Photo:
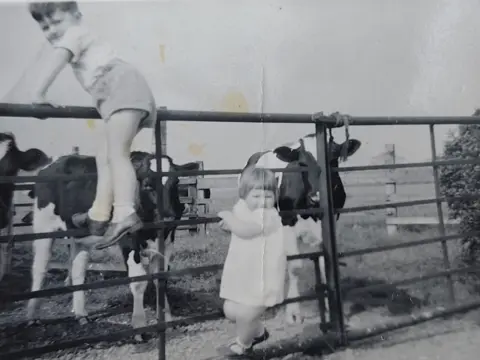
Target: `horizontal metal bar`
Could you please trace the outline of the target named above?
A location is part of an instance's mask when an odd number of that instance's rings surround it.
[[[416,283],[424,281],[441,277],[445,277],[451,275],[464,273],[471,272],[480,272],[480,266],[471,266],[469,267],[461,267],[442,271],[405,279],[398,281],[390,282],[383,284],[377,284],[359,288],[348,289],[347,293],[350,297],[351,294],[357,294],[372,291],[379,290],[393,286],[402,286]]]
[[[287,260],[289,260],[289,261],[301,259],[301,260],[306,259],[308,259],[314,261],[318,258],[325,255],[323,251],[314,251],[316,252],[300,253],[302,254],[289,255],[287,256]]]
[[[0,176],[0,183],[7,183],[44,182],[63,181],[86,180],[92,180],[97,178],[97,173],[84,173],[86,174],[66,175],[61,174],[49,175],[25,176]],[[225,169],[223,170],[193,170],[161,172],[157,173],[156,176],[151,176],[154,178],[157,176],[183,176],[216,175],[237,175],[242,173],[243,169]],[[290,168],[270,168],[273,172],[286,173],[308,172],[308,168],[304,167],[292,167]],[[26,188],[21,190],[27,190]]]
[[[154,273],[146,275],[124,278],[117,278],[94,282],[87,284],[74,285],[50,288],[26,293],[8,293],[2,294],[2,302],[10,302],[21,301],[36,298],[48,297],[70,293],[81,290],[91,290],[129,284],[134,282],[147,281],[158,279],[165,280],[171,278],[184,276],[186,275],[199,274],[207,272],[215,272],[223,269],[223,264],[213,264],[204,266],[187,268],[163,272]]]
[[[13,226],[15,228],[24,227],[28,227],[32,226],[32,224],[24,223],[14,223]],[[0,243],[2,243],[1,240]]]
[[[390,125],[445,125],[468,124],[480,124],[480,117],[476,116],[399,116],[348,116],[348,126],[367,126]],[[314,120],[331,126],[338,127],[345,125],[342,119],[333,118],[333,117],[318,116],[314,113],[313,118]]]
[[[215,122],[230,122],[253,123],[298,123],[313,124],[312,114],[265,113],[245,113],[227,112],[193,111],[170,110],[161,107],[157,109],[157,119],[165,121]],[[18,104],[0,103],[0,117],[36,117],[59,118],[73,118],[84,119],[86,118],[97,119],[101,118],[98,112],[94,107],[69,106],[60,106],[56,108],[46,105]]]
[[[407,201],[403,202],[394,202],[347,208],[339,209],[334,210],[338,213],[349,213],[360,212],[368,210],[377,210],[395,207],[405,207],[417,205],[422,205],[435,203],[438,201],[444,202],[448,200],[453,201],[475,199],[480,199],[480,195],[473,195],[468,194],[454,197],[446,197]],[[14,242],[20,242],[31,241],[46,238],[54,238],[73,237],[80,238],[88,235],[88,230],[80,229],[78,230],[73,230],[49,232],[32,234],[19,234],[14,236]],[[216,216],[208,216],[204,217],[198,217],[193,219],[171,220],[163,220],[152,223],[144,224],[144,229],[158,229],[173,225],[199,225],[219,222],[221,219]],[[281,215],[290,214],[303,214],[307,215],[316,214],[321,214],[320,209],[305,209],[307,210],[284,211],[279,212]],[[9,236],[0,236],[0,243],[6,243],[12,240]]]
[[[404,168],[412,168],[427,167],[436,166],[457,165],[480,164],[480,158],[471,158],[467,159],[459,158],[453,158],[455,159],[437,160],[438,161],[421,162],[393,164],[372,165],[364,166],[356,166],[336,168],[332,168],[332,170],[340,172],[362,171],[377,170],[399,169]]]
[[[15,242],[23,242],[46,238],[59,238],[70,237],[77,238],[78,243],[82,242],[81,238],[89,235],[88,230],[84,229],[74,229],[70,230],[27,234],[15,234],[13,240]],[[174,225],[180,226],[185,225],[199,225],[219,222],[221,218],[217,216],[210,216],[200,217],[201,216],[190,219],[174,220],[168,220],[166,219],[157,221],[153,223],[145,223],[142,228],[146,230],[153,229],[159,229]],[[303,209],[288,211],[281,211],[279,215],[305,215],[322,214],[322,210],[318,208],[314,208],[312,209]],[[10,236],[5,235],[0,237],[0,244],[12,241]]]
[[[408,168],[429,167],[435,165],[441,166],[452,165],[480,164],[480,158],[473,158],[469,159],[452,159],[427,162],[395,164],[359,166],[332,168],[332,170],[341,172],[379,170],[392,169]],[[17,183],[15,190],[32,190],[35,184],[18,184],[21,183],[28,183],[43,182],[60,181],[87,180],[96,179],[97,174],[93,173],[85,173],[87,174],[65,175],[60,174],[52,175],[22,176],[0,176],[0,183]],[[238,175],[242,173],[243,169],[223,169],[221,170],[189,170],[179,171],[159,172],[157,176],[171,176],[185,177],[205,175]],[[280,173],[286,173],[307,172],[309,168],[303,167],[294,167],[290,168],[268,168],[273,171]]]
[[[377,210],[395,207],[405,207],[409,206],[431,204],[439,201],[443,202],[448,200],[452,201],[474,199],[480,199],[480,195],[472,195],[468,194],[463,196],[435,198],[400,202],[394,202],[379,204],[339,209],[334,210],[338,213],[348,213],[359,212],[369,210]],[[73,230],[49,232],[32,234],[22,234],[14,235],[14,241],[17,242],[31,241],[46,238],[54,238],[73,237],[80,238],[88,235],[87,230],[81,229]],[[164,220],[153,223],[148,223],[144,225],[144,229],[158,229],[173,225],[196,225],[214,223],[218,223],[221,219],[216,216],[198,217],[193,219],[171,220]],[[321,214],[320,209],[305,209],[307,210],[283,211],[280,212],[281,215],[288,214]],[[0,243],[6,243],[12,240],[9,236],[0,236]]]
[[[427,238],[425,239],[406,242],[399,244],[388,245],[365,248],[361,249],[342,252],[339,253],[339,258],[343,258],[362,255],[371,254],[379,252],[391,251],[399,249],[421,246],[440,242],[444,241],[448,241],[457,240],[467,237],[480,235],[480,231],[473,231],[475,232],[461,233],[436,237]]]
[[[405,248],[414,247],[436,243],[443,241],[449,241],[461,239],[465,237],[480,235],[480,231],[474,231],[472,232],[464,233],[428,238],[420,240],[411,241],[399,244],[380,246],[366,248],[342,252],[339,252],[339,258],[344,258],[362,255],[395,250]],[[324,251],[316,251],[314,252],[310,252],[287,256],[287,260],[291,261],[299,259],[305,259],[314,260],[319,257],[324,256]]]
[[[197,111],[169,110],[162,107],[157,109],[157,119],[164,121],[216,122],[270,123],[312,123],[319,122],[331,127],[340,127],[344,125],[343,121],[330,115],[324,115],[323,113],[307,114],[269,113],[247,113],[225,112]],[[88,118],[99,119],[100,115],[94,107],[66,106],[60,106],[56,108],[46,105],[0,103],[0,116],[9,117],[38,117],[61,118]],[[349,125],[356,126],[383,125],[427,125],[480,124],[480,117],[472,116],[458,116],[454,117],[436,116],[423,116],[419,117],[411,116],[379,116],[369,117],[349,116],[348,121]]]
[[[183,326],[187,326],[193,324],[223,318],[223,315],[220,311],[208,314],[200,315],[168,322],[164,324],[157,324],[115,332],[101,335],[97,335],[93,337],[85,337],[63,342],[55,342],[54,344],[21,350],[0,353],[0,359],[17,359],[29,356],[35,356],[61,350],[86,346],[101,342],[107,342],[118,341],[128,337],[141,334],[165,331],[168,328]]]
[[[41,233],[21,234],[13,234],[13,242],[21,242],[32,241],[40,239],[49,238],[56,238],[60,239],[66,237],[80,238],[80,243],[82,237],[88,236],[89,234],[87,229],[74,229],[70,230],[63,231],[45,232]],[[8,236],[0,236],[0,244],[8,242]],[[31,226],[30,224],[27,226]]]
[[[34,204],[32,203],[15,203],[14,206],[17,207],[30,207]]]
[[[16,183],[14,189],[16,191],[28,191],[33,189],[34,187],[34,183],[28,184],[20,184]]]
[[[405,207],[417,205],[424,205],[439,202],[463,200],[479,199],[480,195],[465,194],[460,196],[452,197],[445,197],[415,200],[400,202],[392,202],[379,204],[369,205],[354,207],[339,209],[335,209],[335,213],[349,213],[360,212],[370,210],[379,210],[388,208],[401,207]]]
[[[74,285],[50,288],[26,293],[8,293],[2,294],[2,301],[9,302],[21,301],[36,298],[48,297],[70,293],[81,290],[88,290],[99,289],[128,284],[141,281],[148,281],[156,279],[166,280],[170,278],[192,274],[196,274],[219,271],[223,268],[223,264],[214,264],[205,266],[175,270],[164,272],[154,273],[147,275],[138,276],[126,278],[120,278],[110,279],[102,281],[98,281],[86,284]]]

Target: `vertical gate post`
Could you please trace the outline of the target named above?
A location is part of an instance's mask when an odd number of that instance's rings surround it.
[[[437,200],[436,202],[439,225],[440,236],[445,236],[445,228],[443,210],[441,201]],[[451,266],[448,251],[448,247],[446,241],[441,242],[444,266],[445,270],[450,270]],[[438,199],[441,195],[439,180],[438,169],[438,165],[432,165],[433,169],[433,173],[435,190],[435,197]],[[429,125],[432,160],[434,163],[436,159],[436,148],[435,139],[434,124]],[[449,299],[452,304],[456,302],[453,280],[451,275],[447,275],[448,286],[449,290]]]
[[[330,166],[330,157],[325,124],[315,123],[315,129],[316,133],[317,161],[321,169],[320,182],[320,208],[323,212],[323,218],[321,222],[326,275],[328,289],[329,313],[330,319],[334,327],[334,331],[339,338],[341,345],[346,345],[347,341],[345,329],[342,300],[341,296],[339,266],[335,232],[335,222],[333,205]]]
[[[164,219],[163,198],[164,199],[162,177],[162,158],[165,148],[162,141],[163,140],[161,131],[163,126],[160,124],[165,121],[158,113],[155,125],[155,153],[157,168],[156,184],[158,220],[160,221]],[[156,304],[158,333],[158,341],[157,345],[158,349],[158,360],[165,360],[166,355],[165,320],[165,291],[166,279],[158,279],[158,285],[156,288]],[[161,255],[165,254],[164,231],[163,227],[157,231],[157,250]],[[157,273],[165,271],[164,258],[160,255],[158,264]]]

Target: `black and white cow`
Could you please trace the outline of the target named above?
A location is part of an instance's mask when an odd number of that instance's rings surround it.
[[[74,229],[71,219],[73,214],[87,211],[93,202],[96,189],[96,179],[83,179],[65,181],[62,193],[54,182],[37,182],[34,189],[33,230],[37,233]],[[160,254],[156,250],[157,230],[142,229],[134,235],[128,236],[120,241],[120,245],[129,276],[139,276],[156,271]],[[138,184],[137,191],[137,210],[144,223],[153,222],[157,217],[156,205],[157,201],[155,186],[156,160],[153,155],[145,152],[133,151],[130,156],[137,175]],[[80,175],[97,172],[94,156],[66,155],[57,159],[39,171],[39,175]],[[34,257],[32,268],[32,291],[40,290],[46,273],[54,239],[48,238],[33,241]],[[164,215],[166,219],[180,219],[185,207],[180,201],[178,190],[179,180],[177,176],[168,175],[161,179],[164,186]],[[83,284],[90,251],[95,243],[91,237],[77,240],[71,270],[69,277],[73,285]],[[144,307],[144,294],[148,281],[130,283],[130,288],[133,295],[133,305],[132,324],[134,328],[146,326],[146,317]],[[85,296],[83,291],[73,292],[73,312],[82,324],[86,321]],[[198,170],[198,164],[193,162],[181,165],[175,164],[169,156],[162,156],[162,171]],[[176,226],[172,225],[164,230],[165,247],[164,262],[167,270],[174,239]],[[30,299],[27,308],[27,317],[31,322],[37,318],[38,299]],[[166,321],[171,318],[169,303],[166,298]],[[170,234],[170,241],[166,240]]]
[[[4,132],[0,132],[0,176],[16,176],[20,170],[29,171],[34,171],[46,165],[50,160],[44,152],[36,148],[32,148],[22,152],[17,146],[15,137],[12,133]],[[8,215],[12,203],[14,188],[14,183],[0,183],[0,229],[7,228],[9,220]]]
[[[319,177],[322,170],[318,166],[316,158],[316,141],[315,134],[310,134],[300,139],[296,142],[280,146],[272,150],[256,153],[250,157],[244,169],[250,166],[269,168],[309,167],[308,172],[298,173],[277,173],[279,192],[277,207],[281,211],[301,210],[319,207]],[[323,240],[321,231],[320,214],[308,215],[292,215],[286,214],[281,216],[284,227],[284,235],[292,242],[297,244],[297,240],[302,240],[311,244],[321,244]],[[346,155],[351,156],[360,148],[361,142],[355,139],[350,139],[348,143],[338,144],[333,141],[329,142],[330,166],[338,168],[342,147],[347,146]],[[295,260],[288,263],[289,282],[287,298],[299,297],[299,273],[297,269],[302,267],[303,260]],[[339,209],[343,208],[346,200],[346,193],[341,179],[338,172],[332,172],[332,187],[334,208]],[[291,323],[299,323],[303,321],[299,303],[288,303],[286,307],[286,322]],[[325,269],[324,258],[320,257],[320,267],[322,280],[325,284]],[[326,306],[328,313],[328,302]]]
[[[49,159],[46,154],[37,148],[33,148],[23,151],[18,148],[15,137],[12,133],[0,132],[0,176],[16,176],[20,170],[29,171],[33,171],[48,163]],[[10,222],[13,214],[11,213],[14,190],[15,186],[13,182],[3,183],[0,183],[0,234],[3,235],[8,233],[11,225]],[[8,249],[12,245],[3,243],[0,247],[2,251],[0,251],[0,281],[8,269],[9,260],[7,257],[9,252],[2,249]]]

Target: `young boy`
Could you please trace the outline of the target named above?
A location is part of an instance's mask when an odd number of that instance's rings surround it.
[[[59,2],[29,3],[29,11],[54,49],[53,61],[42,74],[34,93],[33,103],[49,103],[45,98],[47,91],[57,76],[66,65],[70,64],[77,79],[83,88],[91,95],[93,102],[104,121],[103,130],[99,131],[96,159],[98,176],[95,201],[88,212],[83,214],[75,214],[72,218],[72,222],[77,228],[88,226],[92,235],[103,236],[103,240],[95,248],[102,249],[117,243],[125,234],[137,231],[142,227],[142,223],[135,210],[136,175],[130,160],[130,150],[132,142],[139,130],[145,127],[152,127],[156,118],[156,107],[153,95],[144,77],[131,65],[119,58],[112,48],[95,36],[84,26],[78,6],[75,1]]]

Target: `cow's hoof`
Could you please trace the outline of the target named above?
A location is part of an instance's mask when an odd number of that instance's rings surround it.
[[[71,286],[72,284],[71,277],[68,275],[64,281],[65,286]]]
[[[83,326],[91,322],[91,320],[87,317],[89,316],[80,316],[76,318],[79,324],[79,325]]]
[[[300,308],[300,304],[296,303],[291,303],[286,305],[286,313],[285,311],[286,320],[287,324],[295,325],[296,324],[302,324],[304,319],[304,317],[302,313]]]

